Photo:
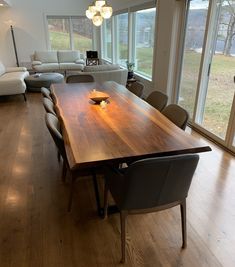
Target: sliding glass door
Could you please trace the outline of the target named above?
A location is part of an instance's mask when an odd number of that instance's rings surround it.
[[[235,0],[215,0],[211,1],[197,0],[188,1],[189,4],[184,49],[184,53],[179,90],[179,94],[178,103],[189,111],[192,124],[213,138],[227,147],[233,150],[235,145],[234,129],[235,118],[234,120],[235,106],[234,96],[235,88],[234,78],[235,72]]]
[[[196,101],[196,94],[197,90],[200,67],[202,58],[202,49],[204,41],[205,32],[209,5],[209,1],[200,0],[198,1],[191,1],[188,6],[188,11],[185,36],[184,49],[180,88],[179,92],[179,96],[178,103],[183,107],[190,113],[190,117],[193,117],[195,103]]]

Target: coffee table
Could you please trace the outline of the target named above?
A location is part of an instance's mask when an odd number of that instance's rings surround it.
[[[25,81],[27,88],[28,91],[40,92],[42,87],[50,88],[51,84],[56,83],[60,83],[64,82],[64,77],[62,74],[58,73],[37,73],[27,76],[25,79]]]

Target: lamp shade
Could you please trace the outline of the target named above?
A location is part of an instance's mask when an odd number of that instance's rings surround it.
[[[112,11],[113,13],[112,7],[107,5],[105,5],[101,8],[101,12],[100,12],[102,16],[104,19],[109,19],[112,15]]]
[[[95,12],[97,13],[93,16],[92,21],[95,26],[100,26],[101,25],[103,21],[103,17],[101,16],[100,12]]]

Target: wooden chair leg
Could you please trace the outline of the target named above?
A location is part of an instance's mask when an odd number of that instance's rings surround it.
[[[70,193],[68,205],[68,212],[72,211],[71,210],[73,196],[74,190],[74,185],[76,177],[75,178],[72,174],[72,179],[70,187]]]
[[[27,101],[26,94],[27,93],[23,93],[24,101],[26,102]]]
[[[57,157],[59,163],[61,159],[61,156],[59,150],[57,150]]]
[[[108,186],[106,182],[105,181],[104,196],[104,218],[108,217],[107,216],[108,208]]]
[[[182,248],[186,248],[187,246],[187,235],[186,220],[186,200],[185,198],[181,204],[180,203],[181,216],[182,232]]]
[[[63,161],[62,175],[62,180],[64,184],[66,179],[67,167],[65,161]]]
[[[126,222],[127,212],[125,211],[121,211],[120,213],[121,229],[121,248],[122,254],[121,263],[125,263],[125,255],[126,239]]]

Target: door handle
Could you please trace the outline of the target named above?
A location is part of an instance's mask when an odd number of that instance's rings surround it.
[[[211,62],[208,67],[208,71],[207,76],[211,75],[210,74],[211,66]]]

